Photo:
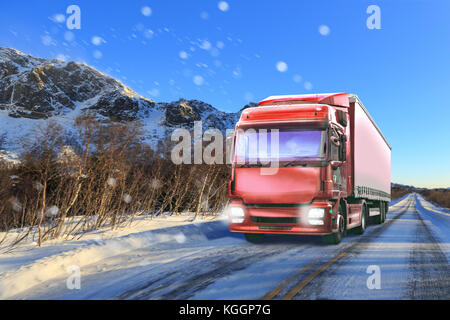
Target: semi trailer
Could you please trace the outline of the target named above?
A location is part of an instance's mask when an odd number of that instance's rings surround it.
[[[347,232],[365,233],[369,220],[379,224],[385,221],[390,199],[390,167],[391,147],[357,95],[344,93],[272,96],[260,101],[257,107],[244,109],[235,128],[232,142],[231,173],[228,188],[230,201],[228,207],[229,231],[244,233],[247,240],[253,242],[261,240],[265,234],[321,235],[327,244],[337,244]]]

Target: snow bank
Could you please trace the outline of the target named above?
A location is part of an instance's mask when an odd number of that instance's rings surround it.
[[[52,240],[44,243],[43,247],[39,248],[32,243],[26,243],[20,246],[12,253],[3,254],[0,258],[0,265],[4,264],[5,271],[0,274],[0,299],[7,299],[53,278],[68,276],[68,268],[74,265],[81,268],[86,265],[92,264],[105,259],[123,254],[127,252],[140,249],[163,242],[171,243],[175,246],[182,243],[193,241],[204,241],[225,235],[216,232],[217,229],[225,230],[222,225],[227,222],[222,219],[211,221],[204,220],[190,221],[183,216],[143,220],[136,224],[117,231],[105,230],[92,232],[86,235],[83,240],[73,241]]]

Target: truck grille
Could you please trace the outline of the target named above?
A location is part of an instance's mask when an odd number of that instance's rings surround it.
[[[265,230],[282,231],[288,231],[292,229],[292,227],[290,226],[259,226],[259,229],[261,230]]]
[[[294,224],[298,223],[298,218],[294,217],[257,217],[251,216],[251,221],[257,223],[289,223]]]

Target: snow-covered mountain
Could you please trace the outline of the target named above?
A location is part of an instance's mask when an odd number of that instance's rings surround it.
[[[223,112],[202,101],[181,99],[174,102],[156,102],[138,94],[117,80],[85,64],[73,62],[66,62],[58,60],[37,58],[12,49],[0,47],[0,134],[7,132],[9,149],[14,149],[14,145],[34,127],[49,118],[59,119],[66,126],[70,126],[71,120],[82,114],[92,114],[103,121],[129,121],[138,120],[143,123],[147,141],[153,144],[169,136],[176,127],[192,128],[194,121],[203,121],[203,129],[210,128],[217,128],[224,132],[227,129],[232,129],[240,114]],[[245,107],[253,107],[254,103]]]

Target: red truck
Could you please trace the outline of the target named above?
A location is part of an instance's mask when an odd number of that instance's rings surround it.
[[[391,147],[358,97],[354,94],[334,93],[325,94],[271,96],[260,102],[258,107],[245,109],[236,125],[233,138],[231,176],[229,183],[229,194],[230,200],[228,211],[230,231],[244,233],[247,240],[253,242],[261,240],[266,233],[279,234],[322,235],[325,243],[336,245],[349,230],[361,234],[365,231],[370,218],[376,223],[384,223],[390,199],[390,165]]]

